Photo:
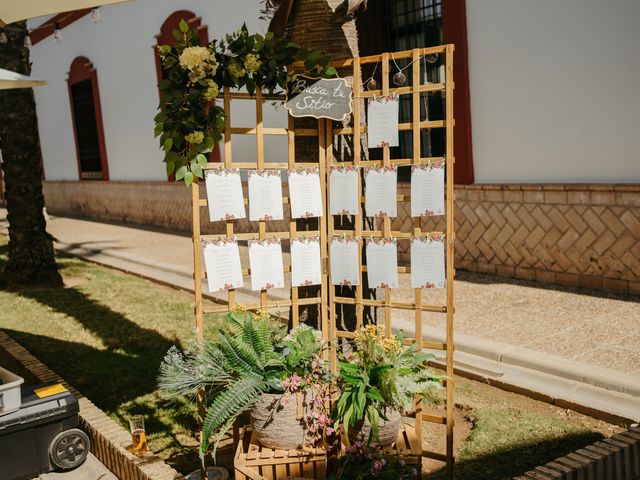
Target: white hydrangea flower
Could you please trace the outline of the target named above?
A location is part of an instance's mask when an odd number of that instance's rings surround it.
[[[313,331],[314,336],[319,343],[323,340],[322,336],[322,332],[319,331],[308,325],[304,324],[301,324],[294,328],[284,337],[283,341],[287,342],[288,341],[294,341],[301,332],[309,330]]]

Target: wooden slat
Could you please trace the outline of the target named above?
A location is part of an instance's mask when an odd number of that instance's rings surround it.
[[[415,309],[415,304],[407,302],[387,302],[384,300],[362,299],[361,303],[366,306],[370,306],[383,307],[388,304],[391,308],[412,310]],[[422,304],[421,307],[422,311],[427,311],[437,313],[446,313],[447,309],[447,306],[431,305],[426,305]],[[343,297],[337,296],[333,299],[338,303],[351,304],[357,304],[357,299],[349,297]]]
[[[264,135],[288,136],[289,130],[285,128],[263,127],[262,132],[263,136]],[[231,127],[231,134],[253,135],[257,135],[257,128],[245,127]]]
[[[446,415],[449,420],[446,425],[446,452],[447,470],[449,478],[453,480],[454,476],[454,446],[453,442],[454,430],[454,409],[455,405],[454,394],[455,383],[454,368],[454,312],[453,308],[454,298],[454,243],[455,239],[454,224],[454,166],[455,160],[453,134],[453,126],[455,122],[453,104],[453,73],[454,45],[446,45],[445,71],[446,93],[445,95],[447,127],[446,132],[446,226],[446,280],[447,302],[446,329],[446,341],[447,345],[446,366],[447,383],[446,392]]]
[[[324,208],[324,217],[318,219],[320,231],[321,278],[321,297],[327,300],[329,287],[328,276],[328,269],[321,268],[328,260],[327,233],[327,217],[331,220],[328,213],[327,180],[327,171],[326,166],[329,155],[329,151],[332,147],[331,120],[318,121],[319,137],[319,174],[321,186],[321,195]],[[330,338],[328,331],[328,315],[327,308],[320,308],[319,316],[322,335],[325,342],[328,342]],[[324,359],[327,359],[328,352],[324,351]]]
[[[446,128],[446,121],[442,120],[437,121],[425,121],[419,122],[419,129]],[[355,135],[355,127],[343,127],[341,128],[335,128],[333,131],[334,134],[339,135]],[[414,125],[413,121],[408,123],[401,123],[397,126],[399,131],[406,131],[414,129]],[[362,125],[360,129],[362,133],[367,133],[368,129],[366,125]]]
[[[418,88],[414,88],[413,86],[401,87],[393,87],[389,88],[389,93],[398,95],[405,94],[413,94],[415,91],[420,92],[426,92],[424,93],[432,92],[441,91],[445,90],[445,84],[441,83],[435,84],[432,83],[428,84],[418,85]],[[360,96],[363,98],[373,97],[382,95],[382,90],[369,90],[361,92]]]
[[[250,311],[256,311],[262,309],[269,310],[267,309],[287,308],[292,306],[292,300],[267,300],[264,303],[243,305]],[[223,305],[208,306],[203,308],[203,313],[207,314],[218,313],[224,313],[229,311],[229,307],[223,304]],[[298,300],[298,305],[307,305],[322,304],[322,297],[311,297]]]
[[[353,63],[354,87],[354,112],[352,132],[354,136],[354,166],[359,167],[362,163],[361,134],[363,130],[362,127],[364,123],[361,118],[364,112],[361,111],[361,96],[362,74],[360,61],[357,57]],[[364,292],[364,282],[362,266],[363,264],[363,242],[359,240],[358,245],[358,263],[361,267],[359,275],[359,284],[355,287],[356,313],[356,327],[359,328],[363,326],[364,310],[364,304],[362,303]],[[355,237],[361,239],[363,218],[363,207],[364,203],[361,201],[358,213],[355,217]],[[359,177],[358,182],[358,198],[362,198],[362,183]],[[335,128],[332,133],[336,134]]]
[[[234,235],[237,240],[250,240],[274,238],[280,238],[285,240],[289,238],[291,232],[284,232],[280,231],[274,232],[269,232],[265,231],[262,238],[259,233],[237,233]],[[294,238],[301,238],[313,235],[320,235],[319,231],[316,230],[312,231],[295,232]],[[226,238],[226,234],[207,234],[200,237],[204,240],[218,240]]]
[[[422,56],[427,55],[444,53],[446,50],[446,45],[441,46],[431,47],[418,49],[418,50]],[[359,58],[361,64],[376,63],[381,62],[383,53],[375,55],[360,57]],[[395,60],[409,58],[413,55],[413,50],[408,50],[406,51],[395,52],[386,55]],[[331,62],[331,65],[337,68],[340,67],[345,67],[352,66],[355,59],[347,59],[343,60]],[[305,64],[296,62],[293,66],[302,66]]]

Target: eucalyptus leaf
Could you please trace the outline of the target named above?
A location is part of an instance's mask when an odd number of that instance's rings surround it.
[[[187,168],[186,166],[182,166],[176,170],[175,175],[176,180],[180,180],[184,178],[185,178],[186,174],[189,173]]]

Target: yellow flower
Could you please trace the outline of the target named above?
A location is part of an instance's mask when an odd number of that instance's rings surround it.
[[[180,65],[184,68],[192,71],[205,64],[215,60],[212,54],[206,47],[194,46],[185,48],[179,57]]]
[[[258,56],[254,54],[247,54],[245,58],[245,66],[247,70],[251,73],[253,73],[257,72],[260,68],[262,64],[262,62],[258,60]]]
[[[402,351],[402,347],[398,341],[396,339],[392,338],[384,338],[382,341],[382,345],[386,353],[392,352],[399,353]]]
[[[270,315],[268,311],[264,310],[258,310],[256,313],[256,315],[257,319],[262,320],[266,320],[270,318]]]
[[[190,144],[200,144],[204,140],[204,136],[203,132],[199,131],[195,131],[186,135],[185,136],[185,140]]]
[[[233,312],[236,313],[243,313],[247,311],[247,309],[244,305],[240,304],[235,304],[232,309]]]
[[[234,77],[239,78],[243,77],[246,73],[245,69],[244,69],[240,67],[235,63],[230,63],[228,67],[228,71],[230,75]]]
[[[212,80],[210,78],[207,82],[208,87],[204,94],[204,98],[208,101],[210,101],[216,99],[219,93],[219,89],[218,85]]]

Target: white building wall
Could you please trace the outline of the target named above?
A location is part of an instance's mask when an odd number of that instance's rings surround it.
[[[30,50],[34,77],[47,80],[48,86],[35,89],[46,180],[78,180],[78,171],[68,91],[66,80],[71,63],[78,56],[86,56],[97,69],[110,180],[166,180],[162,154],[153,136],[154,118],[158,104],[157,78],[153,48],[162,24],[170,14],[178,10],[189,10],[202,17],[202,24],[207,25],[210,39],[221,37],[246,23],[251,33],[265,33],[267,24],[259,20],[260,3],[256,0],[137,0],[130,2],[101,8],[102,22],[91,24],[90,16],[86,16],[62,30],[62,43],[56,43],[51,36],[36,45]],[[243,145],[251,146],[247,141],[234,147],[234,155],[245,155]]]
[[[477,182],[640,182],[640,0],[467,0],[467,16],[474,165]]]

